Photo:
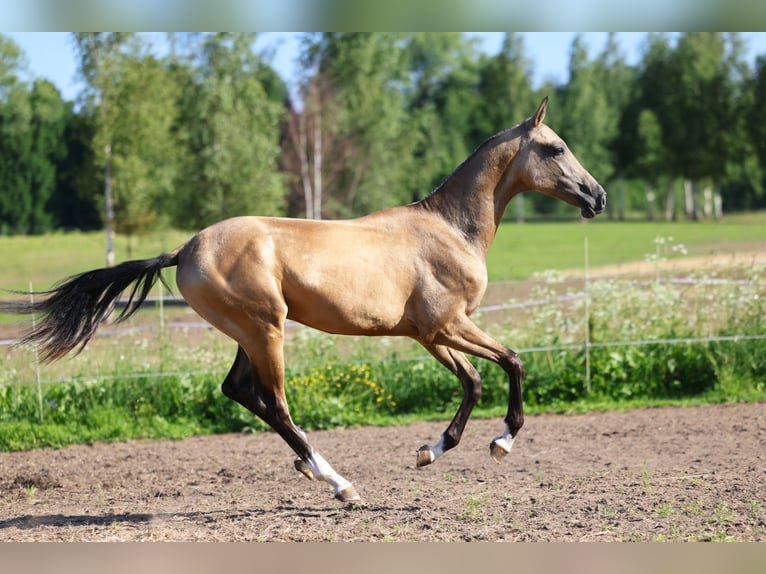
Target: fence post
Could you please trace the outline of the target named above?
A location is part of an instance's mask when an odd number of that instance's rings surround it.
[[[588,241],[588,237],[584,236],[584,283],[585,305],[585,385],[586,393],[590,395],[591,389],[590,349],[590,327],[589,294],[589,280]]]
[[[159,300],[158,304],[159,308],[160,330],[162,332],[164,332],[165,323],[164,316],[164,294],[163,283],[158,281],[159,287]]]
[[[38,403],[40,423],[44,423],[43,401],[39,362],[39,353],[38,346],[34,344],[34,359],[35,373],[38,396]],[[33,308],[34,306],[34,295],[32,282],[30,280],[29,285],[30,302]],[[32,313],[32,328],[35,329],[36,325],[36,318],[34,313]]]

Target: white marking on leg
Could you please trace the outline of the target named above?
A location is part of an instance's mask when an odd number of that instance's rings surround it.
[[[442,433],[438,442],[434,445],[428,447],[431,457],[431,462],[433,462],[437,459],[444,454],[445,450],[444,445],[444,434]]]
[[[314,480],[314,476],[311,470],[306,462],[300,457],[296,455],[294,459],[294,468],[305,476],[310,480]],[[296,426],[297,432],[301,435],[304,440],[308,440],[305,431],[300,427]]]
[[[315,479],[322,480],[330,484],[333,488],[333,494],[336,495],[343,490],[351,485],[351,483],[335,471],[329,463],[316,451],[312,449],[312,453],[309,457],[307,462],[313,474]]]
[[[493,440],[493,443],[506,452],[506,454],[510,452],[515,438],[511,434],[510,427],[506,424],[504,433]]]

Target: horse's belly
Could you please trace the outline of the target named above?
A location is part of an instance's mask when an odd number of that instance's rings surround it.
[[[332,333],[351,335],[403,335],[410,334],[411,326],[407,316],[407,298],[386,279],[373,281],[335,282],[309,286],[305,285],[293,292],[286,288],[284,293],[288,308],[288,318],[317,329]]]

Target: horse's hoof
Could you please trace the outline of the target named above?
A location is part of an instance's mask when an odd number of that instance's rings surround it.
[[[294,466],[296,470],[300,472],[310,480],[314,480],[314,476],[309,466],[303,459],[299,458],[294,458]]]
[[[349,485],[335,493],[335,498],[339,501],[343,503],[349,503],[361,500],[361,497],[353,486],[354,485],[349,484]]]
[[[493,441],[490,446],[490,453],[492,458],[498,465],[511,450],[502,445],[497,441]]]
[[[434,457],[432,451],[428,445],[423,445],[417,452],[417,460],[416,465],[418,468],[429,465],[434,461]]]

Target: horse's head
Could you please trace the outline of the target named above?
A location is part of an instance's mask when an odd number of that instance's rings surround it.
[[[548,99],[546,95],[536,113],[519,126],[525,132],[521,139],[521,146],[513,162],[516,179],[526,190],[536,190],[580,208],[582,217],[591,218],[603,211],[606,203],[606,194],[603,188],[579,162],[561,138],[551,129],[542,123],[546,113]]]

